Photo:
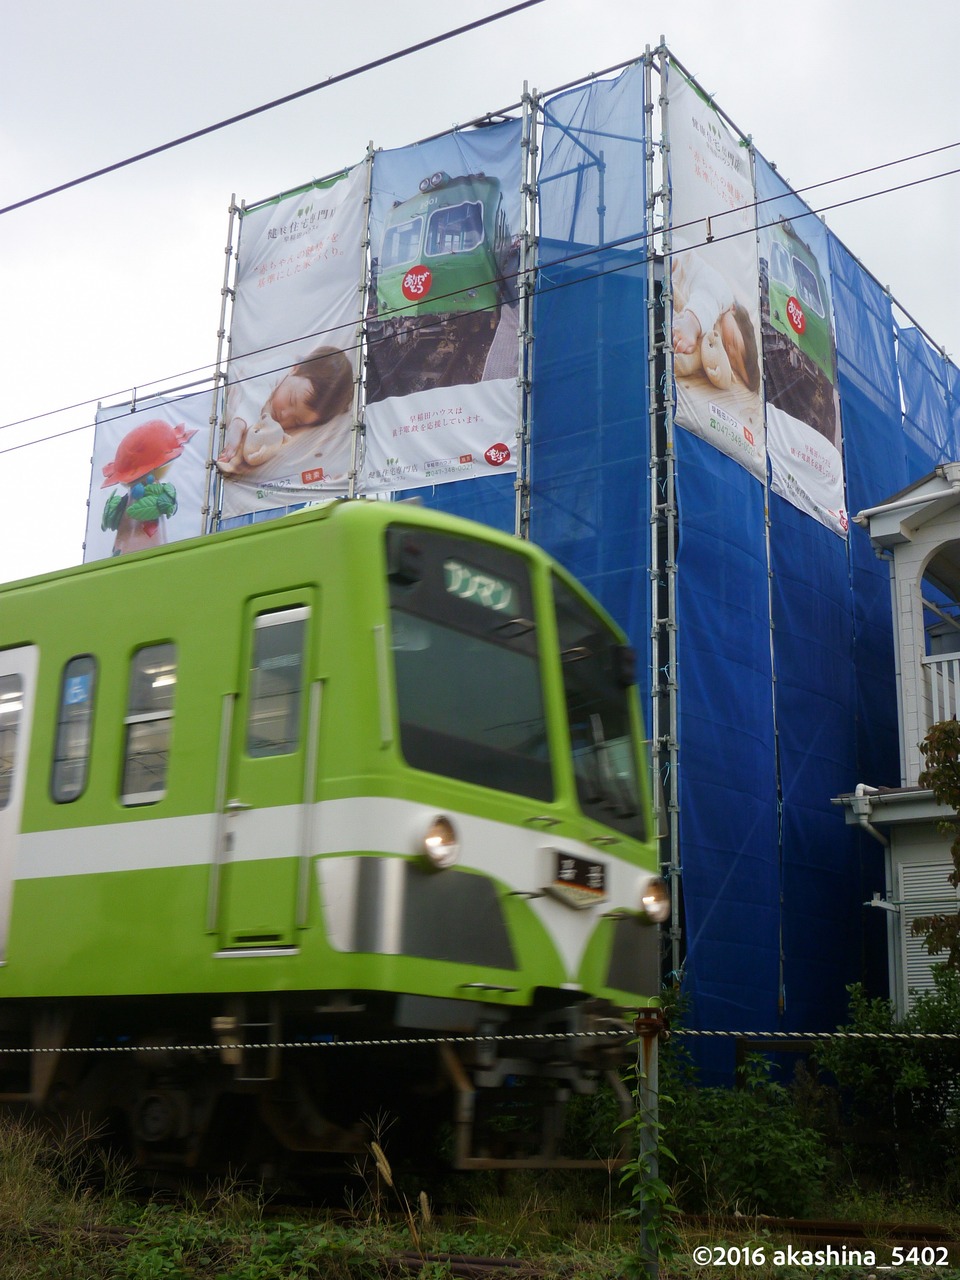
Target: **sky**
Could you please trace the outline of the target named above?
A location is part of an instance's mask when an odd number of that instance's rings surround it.
[[[881,171],[818,188],[807,197],[818,208],[853,201],[825,213],[826,222],[905,310],[956,361],[960,354],[960,173],[960,78],[956,74],[960,11],[950,0],[809,1],[799,8],[756,0],[685,0],[668,7],[631,0],[546,0],[524,12],[0,217],[0,582],[63,567],[82,560],[95,405],[189,383],[215,362],[231,197],[253,203],[360,161],[368,145],[395,148],[518,102],[525,86],[546,92],[640,56],[662,42],[796,190],[885,164]],[[406,1],[252,0],[0,0],[0,207],[10,204],[510,6],[510,0]],[[941,154],[894,165],[938,147]]]

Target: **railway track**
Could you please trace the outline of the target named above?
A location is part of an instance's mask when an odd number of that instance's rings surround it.
[[[583,1270],[579,1265],[536,1262],[526,1259],[429,1252],[406,1251],[393,1254],[385,1254],[377,1261],[368,1255],[366,1260],[367,1266],[377,1266],[382,1280],[404,1280],[421,1275],[424,1267],[429,1264],[441,1265],[450,1280],[576,1280]],[[101,1249],[123,1249],[139,1234],[134,1227],[90,1225],[67,1230],[54,1224],[38,1224],[22,1228],[22,1235],[54,1245],[62,1244],[65,1235],[84,1238]],[[590,1276],[597,1276],[596,1268],[591,1265]]]
[[[415,1253],[405,1253],[388,1260],[388,1265],[396,1269],[384,1272],[385,1276],[400,1278],[419,1275],[426,1264],[437,1263],[445,1266],[449,1275],[457,1280],[575,1280],[580,1268],[573,1264],[568,1267],[552,1265],[547,1270],[543,1265],[521,1259],[426,1253],[422,1255]]]
[[[737,1250],[737,1242],[765,1240],[768,1252],[788,1240],[796,1249],[850,1251],[871,1249],[877,1256],[878,1264],[893,1261],[895,1249],[904,1263],[892,1269],[918,1275],[927,1274],[929,1261],[941,1274],[944,1266],[960,1267],[960,1243],[941,1224],[893,1221],[879,1222],[686,1214],[679,1219],[687,1239],[698,1237],[707,1246],[720,1250]],[[443,1274],[454,1280],[576,1280],[584,1271],[583,1264],[504,1257],[407,1250],[383,1255],[376,1264],[384,1280],[403,1280],[420,1275],[425,1265],[443,1266]],[[137,1227],[93,1225],[72,1228],[69,1233],[97,1243],[102,1249],[122,1249],[137,1237]],[[23,1235],[56,1243],[63,1240],[65,1229],[51,1222],[23,1228]],[[590,1265],[589,1274],[596,1277],[598,1258]],[[367,1265],[374,1262],[368,1253]]]

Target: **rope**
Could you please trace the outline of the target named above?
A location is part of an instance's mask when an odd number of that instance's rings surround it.
[[[60,1053],[67,1054],[164,1052],[179,1053],[218,1052],[231,1049],[259,1051],[271,1050],[406,1047],[438,1045],[486,1045],[502,1043],[543,1043],[576,1040],[620,1040],[637,1038],[634,1030],[623,1028],[585,1031],[437,1036],[355,1039],[246,1042],[229,1040],[213,1043],[150,1045],[136,1043],[77,1046],[0,1047],[0,1056],[11,1055]],[[813,1040],[887,1041],[902,1042],[914,1040],[960,1042],[960,1033],[914,1032],[788,1032],[671,1029],[669,1034],[691,1037],[794,1041]]]
[[[404,1047],[447,1044],[489,1044],[528,1041],[547,1042],[577,1039],[624,1039],[635,1036],[631,1029],[619,1029],[573,1032],[535,1033],[520,1033],[500,1035],[467,1035],[295,1041],[281,1042],[247,1042],[225,1039],[221,1042],[165,1045],[139,1044],[109,1044],[89,1046],[43,1046],[35,1048],[0,1048],[0,1058],[5,1054],[55,1053],[73,1054],[151,1052],[219,1052],[225,1049],[257,1050]]]
[[[698,1037],[729,1037],[764,1040],[886,1040],[897,1041],[918,1040],[933,1040],[960,1041],[960,1033],[912,1032],[796,1032],[697,1030],[681,1028],[670,1028],[671,1034]]]

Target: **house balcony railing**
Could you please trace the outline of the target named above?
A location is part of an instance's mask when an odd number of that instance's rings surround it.
[[[956,717],[960,720],[960,653],[950,655],[928,656],[922,659],[925,675],[924,703],[925,721],[924,729],[928,730],[933,724]]]

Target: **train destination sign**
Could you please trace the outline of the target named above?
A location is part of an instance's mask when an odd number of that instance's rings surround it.
[[[497,612],[507,611],[513,608],[515,597],[514,584],[451,558],[444,561],[444,579],[446,592],[460,599],[469,600],[481,606]]]

